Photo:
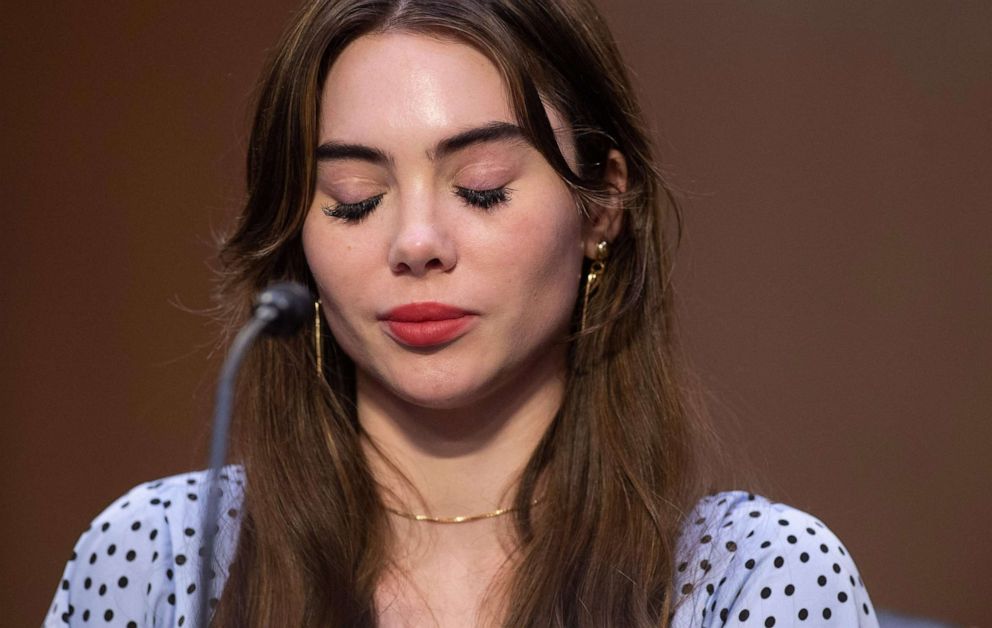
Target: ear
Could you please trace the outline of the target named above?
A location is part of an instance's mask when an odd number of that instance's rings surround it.
[[[586,257],[595,258],[597,244],[602,241],[612,242],[619,234],[623,219],[623,205],[622,198],[627,189],[628,174],[626,161],[622,153],[612,148],[607,155],[603,176],[607,188],[603,200],[589,208],[590,215],[585,222],[583,230],[584,249]]]

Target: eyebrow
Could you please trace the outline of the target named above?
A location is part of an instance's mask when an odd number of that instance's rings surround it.
[[[517,125],[506,122],[495,121],[453,135],[438,142],[435,147],[427,151],[428,158],[433,162],[476,144],[503,141],[521,141],[530,144],[523,130]],[[393,162],[392,157],[380,149],[360,144],[330,141],[317,146],[316,155],[318,161],[339,160],[357,160],[366,161],[376,165],[385,165]]]

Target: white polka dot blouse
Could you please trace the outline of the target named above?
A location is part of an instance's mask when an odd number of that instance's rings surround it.
[[[740,491],[728,491],[703,498],[688,519],[681,537],[675,579],[673,628],[733,626],[824,626],[876,628],[878,624],[868,593],[848,550],[821,521],[797,509]],[[82,534],[66,566],[43,626],[183,627],[195,623],[200,586],[208,586],[211,605],[219,598],[236,545],[244,480],[241,469],[231,465],[220,477],[221,504],[216,541],[214,576],[207,584],[199,582],[201,515],[206,500],[204,472],[179,475],[138,486],[107,507]]]

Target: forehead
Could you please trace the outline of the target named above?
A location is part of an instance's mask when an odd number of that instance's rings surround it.
[[[409,140],[434,138],[441,134],[494,121],[515,121],[503,80],[495,66],[481,53],[469,46],[455,41],[418,34],[391,32],[360,37],[345,48],[329,70],[322,91],[320,118],[320,140],[335,139],[391,140],[400,132]]]

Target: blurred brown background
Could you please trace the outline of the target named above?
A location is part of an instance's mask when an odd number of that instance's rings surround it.
[[[712,411],[764,475],[770,496],[815,513],[837,532],[854,554],[876,605],[973,624],[984,623],[992,562],[989,446],[992,442],[990,369],[992,141],[992,3],[905,1],[601,1],[641,88],[670,180],[682,191],[689,225],[678,266],[689,354],[712,397]],[[183,309],[209,306],[212,232],[223,227],[241,197],[242,160],[253,86],[262,62],[297,2],[13,3],[2,20],[2,153],[0,166],[3,218],[0,366],[3,578],[0,625],[27,626],[40,623],[76,537],[109,501],[137,482],[201,466],[217,358],[210,356],[211,326]]]

